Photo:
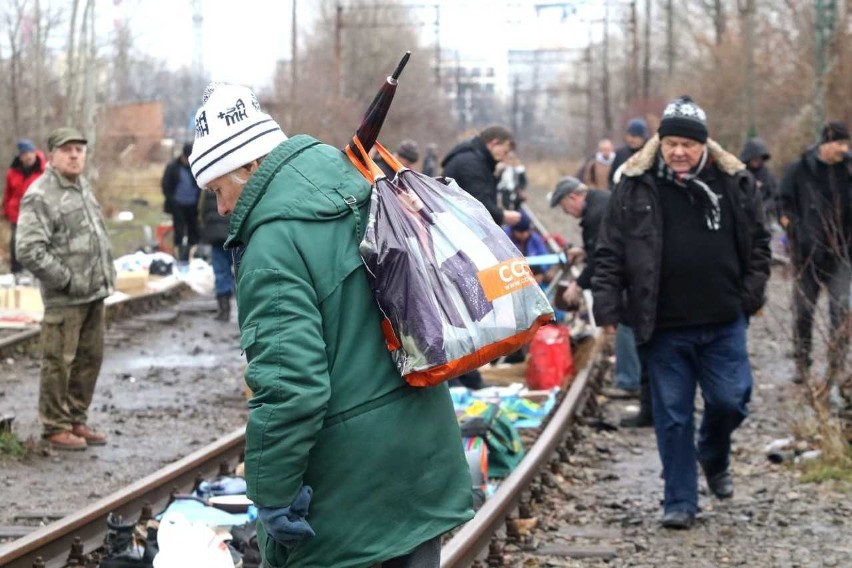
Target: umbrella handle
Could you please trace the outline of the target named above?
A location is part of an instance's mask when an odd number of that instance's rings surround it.
[[[404,69],[410,58],[412,52],[407,51],[402,58],[399,63],[397,67],[393,73],[390,78],[395,82],[396,82]]]

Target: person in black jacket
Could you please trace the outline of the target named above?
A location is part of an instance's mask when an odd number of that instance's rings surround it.
[[[820,144],[807,150],[802,157],[787,168],[781,184],[781,225],[787,230],[791,251],[791,255],[797,278],[794,294],[795,323],[794,334],[794,350],[797,368],[796,382],[804,380],[810,368],[811,358],[813,315],[822,284],[828,290],[831,331],[829,346],[829,384],[843,367],[849,340],[850,317],[849,313],[852,247],[852,160],[848,157],[850,135],[847,125],[841,122],[830,122],[823,127]],[[840,385],[842,390],[852,410],[852,385]]]
[[[778,218],[778,200],[776,180],[765,163],[770,160],[771,155],[766,144],[761,138],[753,137],[746,141],[740,153],[740,160],[745,163],[748,170],[755,179],[756,186],[762,198],[767,225]]]
[[[495,175],[495,167],[514,146],[514,137],[511,131],[501,125],[487,127],[476,136],[455,146],[442,161],[443,175],[456,180],[460,187],[469,193],[484,205],[498,225],[514,226],[521,218],[521,213],[517,211],[505,210],[499,207],[497,201],[498,190]]]
[[[594,312],[597,323],[613,333],[618,322],[632,326],[651,384],[654,426],[664,472],[665,487],[663,527],[688,529],[693,523],[698,504],[697,460],[703,468],[710,491],[719,498],[731,498],[734,488],[729,470],[731,435],[745,418],[753,382],[746,344],[747,321],[763,305],[770,266],[769,234],[764,225],[763,207],[753,179],[739,160],[708,138],[705,112],[686,96],[671,101],[664,111],[658,134],[624,165],[623,175],[612,197],[598,237],[595,274],[593,278]],[[705,404],[696,453],[694,434],[694,397],[699,384]]]
[[[192,143],[185,143],[181,155],[168,164],[164,172],[161,182],[162,191],[164,196],[164,212],[172,214],[175,252],[177,259],[184,262],[188,261],[190,249],[199,242],[198,213],[198,202],[200,195],[200,191],[192,175],[188,160],[192,150]]]
[[[212,193],[204,191],[201,195],[199,201],[200,216],[199,223],[202,235],[202,240],[211,246],[212,265],[215,279],[215,291],[218,309],[215,317],[217,321],[230,321],[230,311],[231,299],[234,293],[234,279],[232,255],[224,249],[224,244],[227,239],[229,231],[230,215],[224,216],[219,214],[215,197]]]
[[[616,150],[615,155],[611,163],[608,175],[608,188],[613,189],[617,183],[616,174],[621,167],[632,156],[642,148],[648,139],[649,135],[647,123],[644,119],[637,117],[628,121],[624,137],[625,144]]]
[[[580,257],[585,255],[585,267],[577,279],[570,284],[564,295],[564,299],[568,305],[576,305],[579,301],[582,290],[591,290],[595,268],[595,252],[598,236],[612,193],[607,190],[592,190],[575,177],[567,176],[560,179],[550,197],[550,208],[560,207],[563,212],[580,220],[583,243],[583,249],[573,247],[568,251],[569,259],[572,263]],[[619,324],[616,332],[615,347],[616,358],[614,384],[616,388],[609,391],[609,396],[620,397],[634,397],[641,389],[640,410],[637,415],[624,418],[620,424],[625,427],[648,427],[652,426],[650,392],[648,381],[642,381],[642,372],[633,332],[627,325]]]

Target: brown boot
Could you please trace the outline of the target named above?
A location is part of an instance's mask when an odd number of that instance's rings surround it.
[[[61,431],[48,436],[47,441],[51,448],[55,450],[70,451],[79,451],[87,449],[87,443],[84,438],[76,435],[70,431]]]
[[[100,432],[95,431],[82,424],[73,424],[72,433],[76,436],[82,438],[88,445],[97,446],[106,445],[107,441],[106,435]]]

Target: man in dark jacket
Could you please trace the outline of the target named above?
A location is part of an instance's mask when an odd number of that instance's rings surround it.
[[[609,188],[613,190],[618,180],[614,177],[621,166],[634,154],[642,148],[648,139],[649,135],[648,126],[644,119],[637,117],[630,120],[627,125],[624,137],[625,144],[617,150],[611,164],[608,176]]]
[[[17,142],[18,153],[6,173],[6,182],[3,197],[2,213],[9,221],[11,225],[10,244],[10,271],[14,276],[21,272],[22,267],[17,258],[15,251],[15,245],[20,203],[29,186],[44,173],[46,165],[45,156],[36,147],[32,141],[24,139]]]
[[[770,160],[771,155],[765,142],[761,138],[755,137],[747,139],[740,154],[740,158],[754,178],[763,203],[767,226],[778,217],[778,201],[776,182],[774,177],[765,164]]]
[[[173,224],[174,244],[178,261],[188,261],[190,249],[199,242],[198,213],[198,202],[200,195],[200,191],[193,178],[188,162],[188,158],[192,151],[192,143],[186,143],[183,147],[181,155],[167,165],[161,182],[162,190],[165,199],[164,206],[164,211],[172,214]]]
[[[199,200],[200,217],[199,222],[203,241],[211,246],[212,265],[215,279],[215,291],[218,309],[215,320],[229,322],[231,301],[234,291],[234,283],[232,255],[223,248],[229,232],[230,215],[224,216],[219,214],[215,197],[203,191]]]
[[[497,203],[498,190],[495,175],[495,167],[514,146],[514,137],[511,131],[502,126],[497,125],[487,127],[476,136],[455,146],[442,161],[443,175],[455,179],[458,184],[486,207],[497,224],[512,226],[521,220],[521,212],[501,209]]]
[[[794,343],[798,382],[806,378],[811,362],[813,316],[821,286],[825,285],[828,291],[831,334],[829,349],[829,378],[831,382],[843,367],[849,340],[849,313],[851,269],[849,256],[852,249],[852,163],[848,156],[850,135],[846,123],[833,122],[825,125],[822,132],[820,144],[806,151],[801,158],[787,168],[781,184],[781,224],[787,231],[791,248],[791,254],[797,277],[794,293],[795,318]],[[852,405],[852,386],[841,386],[848,399]]]
[[[506,210],[499,207],[497,202],[498,192],[495,168],[514,147],[514,137],[511,131],[502,126],[496,125],[487,127],[476,136],[455,146],[442,161],[443,175],[455,179],[459,186],[483,204],[498,225],[507,225],[511,227],[520,222],[522,217],[520,211]],[[454,386],[460,384],[472,389],[478,389],[485,386],[479,371],[474,370],[452,380],[450,384]]]
[[[591,190],[575,177],[568,176],[560,179],[550,198],[550,205],[553,209],[558,206],[567,214],[580,220],[583,242],[583,249],[572,248],[567,252],[573,263],[581,254],[585,256],[585,267],[576,280],[571,283],[565,293],[564,298],[569,305],[578,303],[583,290],[591,290],[593,277],[595,272],[595,251],[601,225],[611,197],[611,192],[607,190]],[[651,427],[651,411],[650,390],[647,381],[641,382],[641,367],[636,347],[633,331],[627,325],[619,324],[617,329],[615,343],[616,360],[614,384],[622,396],[634,396],[642,387],[641,406],[638,415],[624,418],[621,423],[624,427]]]
[[[747,415],[752,379],[746,344],[747,320],[763,305],[770,266],[769,234],[763,224],[763,208],[753,179],[741,162],[708,138],[705,112],[690,99],[682,96],[666,106],[657,136],[625,164],[623,176],[612,197],[598,239],[594,292],[594,311],[597,322],[613,333],[615,325],[624,321],[633,328],[651,383],[655,432],[664,471],[665,487],[663,527],[690,528],[698,506],[697,458],[703,468],[710,491],[720,499],[733,496],[733,481],[729,472],[731,435]],[[694,435],[694,402],[696,386],[700,384],[705,405],[696,454]]]

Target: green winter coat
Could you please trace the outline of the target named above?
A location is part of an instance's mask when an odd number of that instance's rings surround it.
[[[267,567],[366,567],[407,553],[426,540],[442,534],[472,517],[471,481],[461,446],[460,435],[447,386],[424,389],[408,387],[392,363],[380,327],[380,313],[373,299],[358,248],[369,211],[370,187],[340,151],[302,134],[284,142],[269,154],[244,188],[233,213],[226,248],[235,248],[241,346],[248,358],[245,380],[253,392],[246,434],[246,476],[249,498],[262,507],[285,507],[291,503],[303,483],[314,489],[307,519],[317,534],[287,550],[268,537],[258,522],[258,541]]]

